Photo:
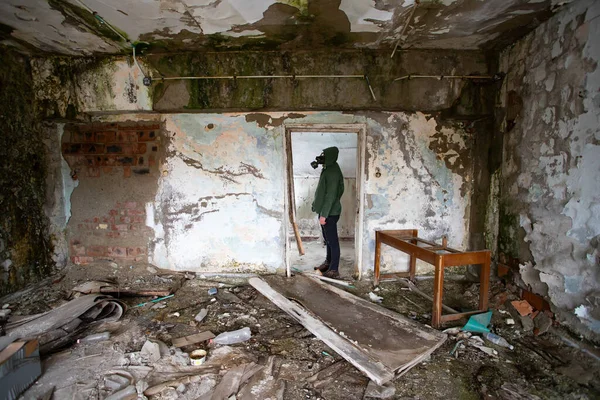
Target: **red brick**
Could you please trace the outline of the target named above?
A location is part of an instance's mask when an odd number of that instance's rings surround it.
[[[126,257],[127,255],[126,248],[124,247],[108,247],[107,250],[107,255],[111,257]]]
[[[87,143],[91,143],[95,142],[95,136],[94,132],[88,131],[84,132],[73,132],[71,136],[73,142]]]
[[[137,133],[134,131],[121,131],[117,133],[116,142],[121,143],[128,143],[137,142]]]
[[[156,158],[152,153],[149,157],[149,166],[151,167],[156,165]]]
[[[88,264],[94,261],[94,258],[92,257],[78,256],[72,256],[71,259],[73,263],[80,265]]]
[[[95,144],[87,144],[81,145],[81,149],[80,152],[84,154],[103,154],[105,151],[105,145],[103,144],[97,144],[93,143]]]
[[[111,154],[122,154],[123,152],[123,145],[118,143],[111,143],[106,145],[106,153]]]
[[[115,232],[107,232],[106,235],[107,237],[112,238],[116,238],[120,237],[120,232],[113,231]]]
[[[123,231],[127,231],[128,229],[128,225],[126,224],[117,224],[112,226],[112,230]]]
[[[142,255],[146,255],[147,253],[147,249],[143,247],[128,247],[127,250],[127,256],[132,257],[136,257]]]
[[[138,141],[143,142],[147,142],[156,140],[156,138],[157,134],[155,130],[146,130],[142,131],[137,131],[138,136],[137,137]]]
[[[96,167],[88,167],[87,170],[87,176],[90,177],[99,177],[100,175],[100,168]]]
[[[124,178],[128,178],[131,177],[131,167],[127,166],[123,167],[123,174]]]
[[[131,202],[126,202],[122,203],[120,208],[122,208],[132,210],[130,209],[135,209],[138,207],[138,203],[137,202],[133,202],[129,201]]]
[[[102,166],[102,171],[104,174],[108,174],[112,173],[113,169],[113,167],[104,166],[103,168]]]
[[[143,210],[138,210],[131,209],[127,211],[129,216],[134,216],[145,215],[145,211]]]
[[[103,143],[107,143],[114,142],[116,139],[117,134],[113,131],[102,131],[100,132],[96,132],[96,142]]]
[[[109,215],[114,216],[115,216],[119,214],[118,210],[112,209],[114,210],[110,210],[109,213]]]
[[[63,154],[77,154],[81,152],[82,150],[82,146],[84,145],[77,143],[63,143],[62,146],[62,150]]]
[[[86,250],[85,246],[78,242],[73,242],[71,245],[71,254],[77,256],[82,256],[86,254]]]
[[[105,256],[107,252],[107,248],[103,246],[88,246],[87,249],[87,255],[96,257]]]
[[[550,306],[548,302],[542,297],[534,293],[527,290],[523,289],[521,294],[521,298],[526,301],[530,304],[536,309],[542,311],[546,310],[550,310]]]
[[[145,223],[145,217],[143,216],[135,216],[131,217],[133,223],[136,223],[141,224]]]
[[[137,165],[139,166],[143,166],[144,164],[144,162],[145,158],[143,157],[138,157],[138,160]]]

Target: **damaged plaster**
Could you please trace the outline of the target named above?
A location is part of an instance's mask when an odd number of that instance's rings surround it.
[[[600,71],[598,64],[600,57],[600,45],[594,40],[600,33],[600,3],[592,1],[574,2],[565,12],[552,18],[521,41],[503,52],[500,59],[500,69],[508,74],[502,90],[502,102],[507,94],[522,98],[522,109],[511,124],[506,124],[502,190],[502,200],[506,206],[500,222],[500,249],[527,263],[522,266],[522,279],[538,293],[547,296],[560,320],[570,325],[579,332],[600,334],[600,285],[598,249],[598,237],[600,233],[600,115],[599,107]],[[522,237],[527,245],[526,249],[518,245]]]
[[[129,53],[132,44],[141,43],[151,51],[172,52],[185,50],[254,49],[373,48],[391,48],[396,43],[408,19],[415,1],[313,0],[261,0],[249,2],[242,0],[169,0],[145,2],[124,2],[117,0],[10,0],[0,3],[0,23],[5,27],[1,38],[4,42],[29,50],[36,48],[47,52],[74,55]],[[520,0],[486,1],[422,0],[405,34],[406,45],[415,48],[477,49],[494,47],[501,43],[508,43],[534,28],[556,10],[557,1],[546,0],[525,2]]]
[[[330,112],[288,113],[271,112],[267,113],[212,114],[165,114],[161,115],[169,141],[154,200],[146,205],[146,224],[153,232],[147,260],[162,268],[198,271],[238,271],[271,272],[283,269],[286,235],[284,223],[284,182],[283,141],[286,122],[297,124],[367,124],[367,164],[363,241],[363,267],[366,274],[372,273],[375,229],[418,228],[424,238],[437,239],[446,234],[451,245],[464,248],[468,242],[467,228],[470,216],[471,171],[464,178],[457,171],[469,171],[465,153],[457,158],[453,148],[471,147],[471,141],[457,124],[442,123],[430,116],[420,113],[350,113]],[[384,251],[384,268],[392,271],[405,269],[407,265],[394,251]],[[156,120],[157,115],[126,114],[121,116],[97,117],[103,121]],[[442,140],[447,142],[447,146],[439,145]],[[457,167],[455,171],[446,165]]]

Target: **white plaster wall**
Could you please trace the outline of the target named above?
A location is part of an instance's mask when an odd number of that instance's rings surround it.
[[[283,270],[286,235],[284,225],[284,173],[283,142],[286,123],[321,124],[361,124],[366,126],[367,145],[363,247],[363,269],[368,274],[372,273],[375,229],[418,229],[422,237],[438,239],[446,233],[452,246],[461,248],[467,245],[472,171],[460,174],[453,171],[467,161],[472,138],[460,128],[437,122],[435,118],[421,113],[377,112],[358,114],[335,112],[281,113],[268,113],[268,123],[254,114],[130,114],[94,117],[101,121],[163,120],[170,140],[155,201],[147,205],[147,224],[155,230],[155,236],[150,246],[149,261],[162,268],[197,271],[220,270],[247,270],[260,272]],[[384,268],[392,271],[406,268],[406,261],[396,252],[385,249],[384,254]],[[440,141],[460,150],[432,150]]]
[[[592,0],[582,0],[569,5],[562,11],[515,45],[505,49],[500,58],[501,70],[507,73],[500,98],[502,107],[507,105],[508,92],[513,91],[522,97],[523,106],[512,130],[505,135],[502,197],[518,215],[533,261],[523,266],[523,280],[537,292],[548,297],[559,320],[582,332],[600,334],[600,84],[600,39],[600,3]]]

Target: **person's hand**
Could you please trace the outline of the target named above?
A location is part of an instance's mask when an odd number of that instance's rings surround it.
[[[326,219],[325,217],[321,217],[320,216],[319,221],[321,225],[325,225],[326,223]]]

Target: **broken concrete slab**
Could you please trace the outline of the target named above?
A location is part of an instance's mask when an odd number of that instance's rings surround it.
[[[549,330],[552,325],[552,319],[544,312],[540,312],[534,319],[533,321],[535,326],[534,333],[536,335],[540,335],[545,333]]]

